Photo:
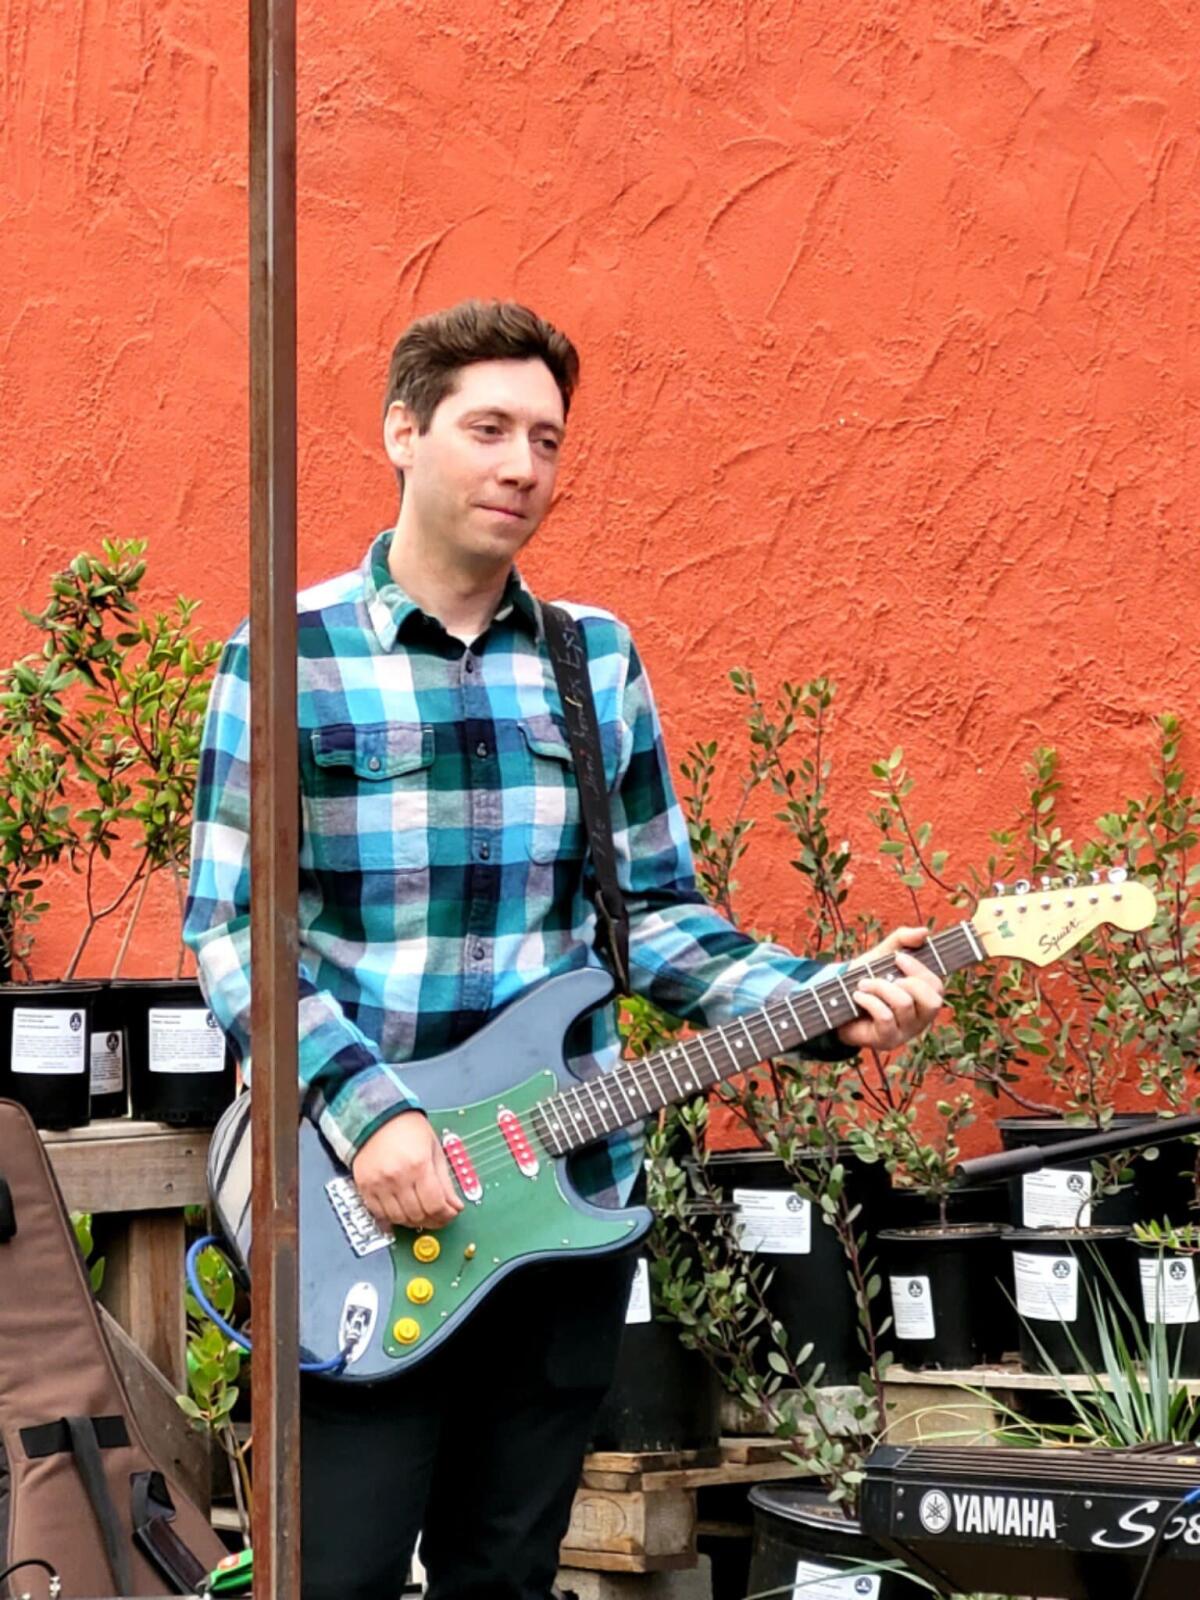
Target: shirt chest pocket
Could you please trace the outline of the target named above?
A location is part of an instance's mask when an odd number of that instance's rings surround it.
[[[520,825],[529,857],[540,864],[583,856],[585,841],[572,757],[565,731],[551,714],[530,716],[520,721],[520,745],[521,781],[513,797],[516,822]]]
[[[431,726],[413,723],[390,722],[370,724],[330,724],[311,731],[311,778],[308,787],[309,837],[315,868],[332,871],[412,871],[428,868],[430,857],[430,772],[434,758],[434,732]]]

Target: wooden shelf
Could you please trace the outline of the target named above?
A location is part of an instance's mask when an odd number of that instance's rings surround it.
[[[182,1129],[165,1124],[120,1118],[96,1121],[83,1128],[61,1131],[44,1130],[41,1135],[68,1208],[102,1214],[174,1209],[207,1202],[205,1165],[211,1133],[208,1129]]]
[[[1065,1389],[1075,1392],[1085,1392],[1099,1382],[1102,1387],[1110,1389],[1111,1385],[1105,1374],[1095,1380],[1084,1374],[1065,1374],[1060,1377],[1047,1374],[1025,1372],[1015,1365],[1004,1364],[977,1368],[934,1370],[916,1370],[893,1366],[888,1372],[884,1388],[895,1386],[916,1386],[924,1388],[971,1388],[988,1392],[994,1391],[1060,1393]],[[1190,1395],[1200,1394],[1200,1378],[1177,1380]]]

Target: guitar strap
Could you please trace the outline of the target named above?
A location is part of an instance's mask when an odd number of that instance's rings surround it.
[[[564,712],[594,877],[593,898],[597,913],[601,949],[622,993],[629,994],[629,917],[617,876],[610,801],[605,779],[598,724],[582,632],[574,618],[560,607],[544,604],[541,609],[546,640]]]

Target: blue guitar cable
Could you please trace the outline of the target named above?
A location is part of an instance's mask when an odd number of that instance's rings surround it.
[[[210,1303],[200,1283],[197,1263],[200,1253],[209,1246],[220,1248],[221,1242],[216,1236],[206,1235],[194,1242],[187,1251],[185,1262],[185,1274],[189,1289],[205,1314],[224,1335],[247,1353],[252,1349],[250,1340],[232,1327]],[[345,1367],[351,1350],[347,1347],[335,1357],[321,1362],[301,1361],[299,1367],[300,1372],[317,1374],[339,1372]]]
[[[1165,1533],[1172,1519],[1186,1507],[1200,1502],[1200,1486],[1187,1492],[1170,1505],[1161,1520],[1146,1557],[1138,1584],[1133,1594],[1132,1600],[1141,1600],[1147,1589],[1152,1571],[1161,1550]]]

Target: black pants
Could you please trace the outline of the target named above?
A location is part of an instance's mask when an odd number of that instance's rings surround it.
[[[590,1427],[614,1371],[633,1263],[627,1256],[526,1267],[500,1286],[446,1345],[404,1377],[365,1388],[310,1378],[302,1386],[302,1600],[397,1600],[419,1532],[430,1600],[545,1600],[550,1595]]]

